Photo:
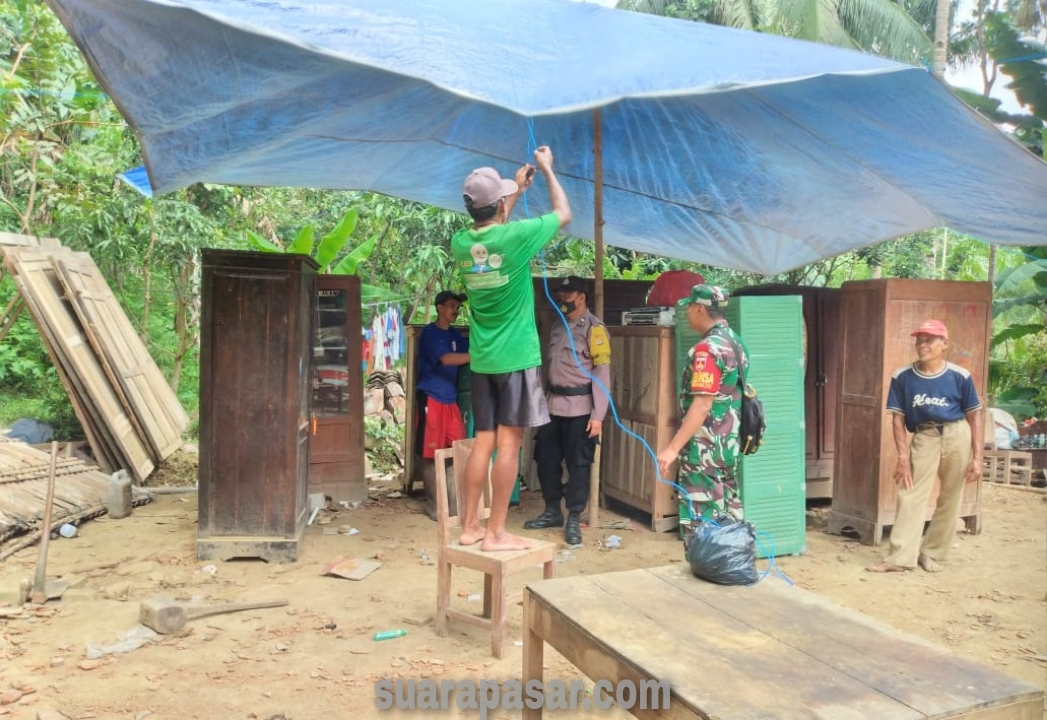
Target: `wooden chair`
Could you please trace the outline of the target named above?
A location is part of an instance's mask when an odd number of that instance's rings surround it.
[[[490,629],[492,637],[492,652],[496,658],[503,658],[507,608],[521,598],[522,590],[510,596],[507,590],[509,575],[542,564],[544,579],[553,577],[556,544],[535,540],[532,548],[526,550],[489,552],[480,551],[480,544],[462,546],[458,544],[456,530],[462,524],[456,507],[453,515],[448,498],[447,461],[452,459],[454,480],[458,502],[463,504],[465,496],[464,488],[465,468],[473,446],[473,439],[455,441],[451,449],[437,450],[435,454],[436,492],[438,520],[438,585],[437,612],[435,621],[437,634],[442,637],[447,635],[449,619],[459,620]],[[482,616],[451,608],[451,576],[453,566],[468,568],[485,573]],[[486,520],[490,514],[491,482],[489,475],[480,499],[480,520]]]

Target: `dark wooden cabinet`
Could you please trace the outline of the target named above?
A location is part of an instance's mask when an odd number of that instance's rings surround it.
[[[894,523],[896,507],[897,486],[893,478],[896,459],[891,418],[885,408],[890,379],[895,370],[916,360],[912,330],[928,317],[945,321],[950,333],[950,349],[946,359],[971,371],[980,398],[985,402],[992,313],[992,291],[990,283],[893,279],[846,282],[841,288],[842,331],[832,509],[828,520],[829,532],[856,531],[865,544],[880,544],[883,527]],[[980,532],[980,481],[966,485],[960,513],[970,533]],[[929,500],[927,519],[932,515],[937,492]]]
[[[798,295],[802,297],[804,334],[804,374],[806,499],[831,499],[836,439],[836,411],[839,389],[839,358],[841,338],[840,289],[780,284],[767,284],[742,288],[732,293],[737,296]]]
[[[301,536],[306,523],[309,461],[312,327],[317,265],[308,256],[213,250],[203,250],[200,383],[198,559],[257,557],[270,561],[296,560]]]
[[[363,502],[367,497],[364,463],[363,393],[361,325],[361,291],[359,277],[343,275],[319,275],[316,280],[316,302],[314,310],[314,334],[311,349],[312,380],[311,431],[308,491],[327,495],[337,502]]]

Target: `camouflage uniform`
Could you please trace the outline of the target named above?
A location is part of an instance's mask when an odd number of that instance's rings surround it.
[[[679,406],[680,417],[684,416],[697,395],[714,394],[712,406],[701,429],[689,440],[680,453],[678,483],[688,490],[691,506],[696,515],[708,517],[725,510],[738,519],[743,518],[736,473],[739,457],[738,436],[741,402],[741,390],[739,386],[739,360],[730,341],[724,335],[733,338],[742,350],[742,370],[748,367],[747,353],[739,336],[723,320],[708,330],[688,354],[690,360],[683,370]],[[681,502],[681,524],[688,525],[688,513]]]

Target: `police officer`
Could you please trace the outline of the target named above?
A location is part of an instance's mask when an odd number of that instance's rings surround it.
[[[588,501],[590,470],[608,406],[606,391],[590,379],[595,378],[607,389],[610,384],[610,344],[605,324],[587,309],[588,282],[572,275],[563,280],[554,289],[554,297],[569,326],[574,352],[563,322],[557,319],[550,332],[545,361],[546,396],[551,422],[538,428],[536,435],[535,458],[545,506],[544,512],[523,524],[526,529],[564,527],[565,544],[581,545],[580,515]],[[561,463],[566,464],[568,477],[564,488]],[[567,515],[566,526],[561,508],[563,498],[566,502]]]

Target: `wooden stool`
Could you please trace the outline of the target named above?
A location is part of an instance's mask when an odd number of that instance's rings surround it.
[[[986,450],[984,454],[985,462],[982,480],[1005,484],[1016,484],[1028,487],[1032,482],[1032,453],[1013,450]]]
[[[435,467],[438,525],[438,573],[436,631],[438,636],[445,637],[448,633],[448,624],[451,619],[467,622],[491,630],[492,654],[498,658],[503,658],[508,610],[523,593],[508,593],[509,576],[541,565],[544,579],[553,578],[557,546],[551,542],[535,540],[530,549],[506,551],[482,551],[479,543],[463,547],[451,535],[452,530],[461,526],[458,504],[464,502],[466,465],[474,443],[473,438],[454,441],[451,449],[440,449],[435,452]],[[484,573],[483,613],[479,615],[450,607],[452,566],[476,570]],[[478,515],[482,521],[489,517],[492,493],[490,476],[481,495]],[[453,509],[449,501],[447,467],[449,459],[453,464],[457,500]]]

